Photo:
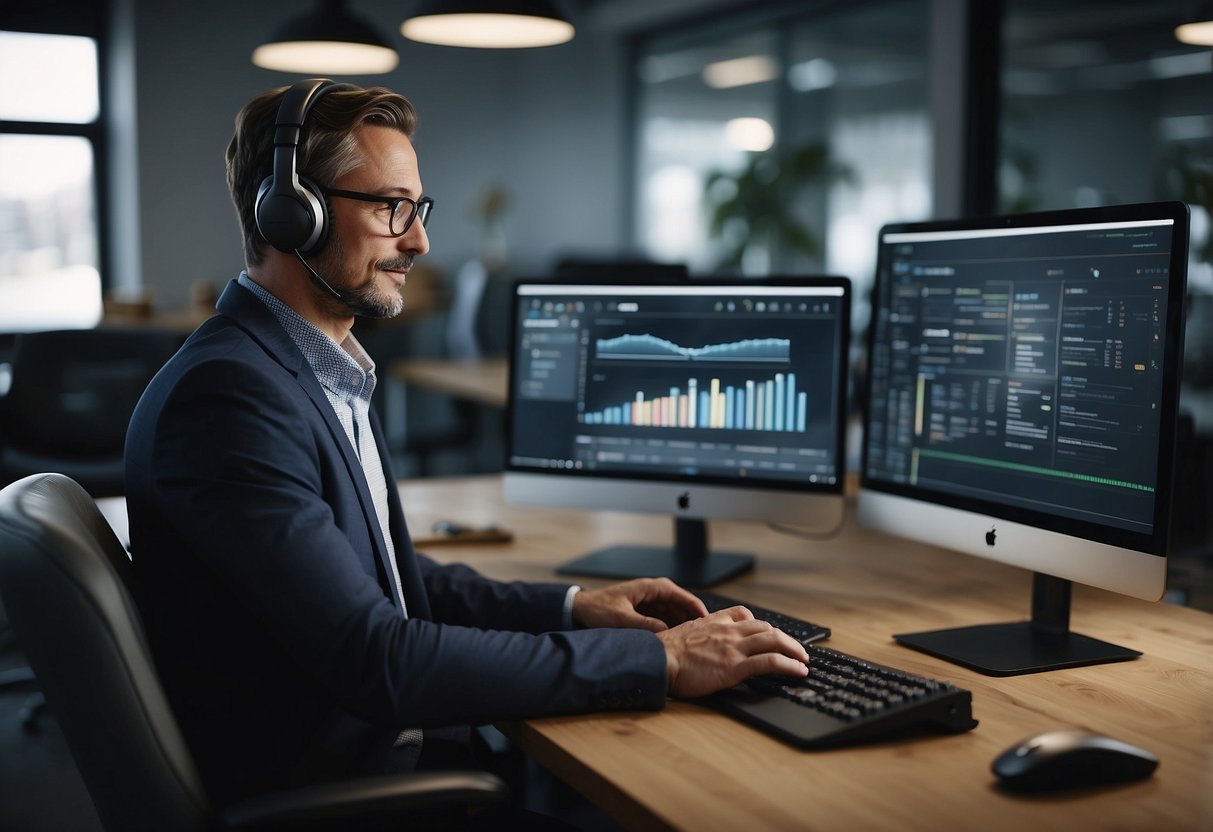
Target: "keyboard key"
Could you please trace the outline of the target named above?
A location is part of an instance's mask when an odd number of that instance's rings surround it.
[[[757,619],[766,621],[787,634],[805,646],[829,638],[831,632],[829,628],[742,601],[732,597],[710,592],[697,592],[696,595],[703,601],[709,612],[714,612],[735,606],[746,606]]]

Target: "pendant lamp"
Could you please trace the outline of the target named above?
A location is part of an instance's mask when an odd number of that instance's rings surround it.
[[[1193,45],[1213,46],[1213,2],[1204,2],[1190,21],[1180,25],[1175,30],[1175,36],[1181,42]]]
[[[354,75],[387,73],[397,66],[399,58],[395,49],[370,25],[347,11],[343,0],[322,0],[316,10],[290,18],[276,28],[269,38],[254,50],[252,60],[255,65],[268,69],[312,75]]]
[[[426,0],[400,27],[405,37],[420,42],[441,45],[486,48],[522,48],[555,45],[572,40],[574,28],[566,16],[549,0]]]

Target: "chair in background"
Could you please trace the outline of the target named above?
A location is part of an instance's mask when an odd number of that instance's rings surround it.
[[[115,329],[103,328],[26,333],[18,336],[13,350],[11,388],[0,401],[0,483],[6,483],[31,474],[55,470],[76,480],[95,497],[122,495],[123,491],[123,447],[130,414],[150,379],[181,345],[185,336],[180,332],[150,328]]]
[[[485,772],[426,772],[337,782],[256,797],[231,806],[217,807],[209,800],[156,673],[131,588],[131,566],[125,550],[88,494],[68,477],[40,473],[0,489],[0,593],[16,633],[60,725],[104,827],[111,831],[285,828],[378,829],[394,818],[393,828],[452,828],[471,811],[503,802],[508,793],[503,781]]]
[[[392,365],[398,361],[420,358],[473,359],[482,355],[476,328],[479,310],[489,277],[483,266],[472,260],[460,268],[444,286],[441,306],[431,304],[431,314],[423,320],[414,320],[401,327],[363,320],[356,321],[354,333],[379,367],[380,391],[373,397],[392,453],[401,466],[397,475],[425,477],[437,473],[441,454],[468,456],[481,437],[476,405],[441,393],[412,386],[391,372]],[[457,457],[456,466],[458,473],[466,473],[467,461]],[[410,297],[406,289],[406,308]]]

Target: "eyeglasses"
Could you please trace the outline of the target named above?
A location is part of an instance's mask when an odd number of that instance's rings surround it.
[[[435,201],[430,197],[424,196],[417,200],[406,197],[393,197],[322,187],[321,190],[325,195],[384,204],[390,208],[388,226],[391,235],[397,237],[404,235],[412,226],[415,220],[419,219],[423,228],[426,226]]]

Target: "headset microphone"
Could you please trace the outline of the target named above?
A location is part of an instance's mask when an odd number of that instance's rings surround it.
[[[335,289],[308,264],[299,250],[294,250],[295,254],[308,273],[314,283],[335,299],[344,303],[346,299],[344,294]]]

